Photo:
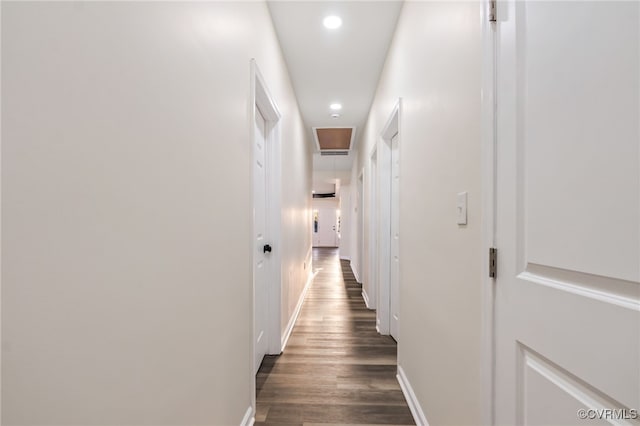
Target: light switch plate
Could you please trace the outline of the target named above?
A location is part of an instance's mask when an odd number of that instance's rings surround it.
[[[467,192],[465,191],[457,194],[457,225],[467,225]]]

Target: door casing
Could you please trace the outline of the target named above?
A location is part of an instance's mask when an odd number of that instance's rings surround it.
[[[252,159],[249,163],[253,168],[253,144],[256,136],[254,123],[259,109],[266,122],[266,183],[268,195],[266,205],[266,237],[273,249],[270,255],[268,275],[268,298],[267,302],[268,324],[266,328],[268,341],[268,354],[281,354],[281,332],[280,323],[281,301],[281,151],[279,122],[281,114],[273,97],[268,90],[266,83],[254,59],[250,60],[250,98],[248,104],[249,109],[248,114],[250,129],[250,138]],[[250,366],[252,379],[252,405],[255,414],[256,403],[255,398],[255,391],[256,387],[254,370],[255,338],[256,331],[252,321],[252,353]],[[255,307],[257,302],[255,298],[255,279],[252,277],[252,319],[255,314]],[[255,232],[252,232],[250,247],[252,246],[251,267],[254,271],[253,240]]]
[[[378,281],[378,222],[379,205],[378,202],[378,166],[377,147],[374,146],[369,156],[368,179],[368,219],[367,272],[367,288],[369,289],[366,300],[367,307],[374,310],[377,305]]]
[[[357,281],[361,283],[364,276],[364,169],[362,169],[358,175],[357,184],[357,214],[356,218],[357,238],[357,267],[355,273]]]
[[[380,261],[378,267],[378,302],[376,308],[376,326],[379,333],[385,335],[390,334],[390,317],[391,313],[390,304],[390,294],[391,288],[390,277],[391,271],[390,267],[391,259],[391,153],[391,144],[392,138],[397,135],[400,139],[400,120],[402,104],[401,97],[394,107],[380,135],[380,140],[378,152],[379,165],[378,166],[379,174],[378,197],[379,201],[378,236],[378,257]]]

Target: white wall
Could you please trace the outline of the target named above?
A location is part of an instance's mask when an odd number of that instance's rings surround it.
[[[311,152],[265,3],[132,3],[6,3],[2,3],[2,347],[2,424],[151,425],[239,424],[250,404],[252,395],[251,153],[249,111],[249,59],[254,56],[282,113],[283,179],[283,268],[291,273],[282,294],[296,300],[304,281],[303,265],[310,247]]]
[[[312,207],[314,210],[323,208],[332,209],[339,209],[339,198],[335,197],[331,197],[329,198],[312,198]]]
[[[282,149],[282,237],[281,244],[282,256],[281,325],[281,330],[284,335],[300,301],[305,285],[312,276],[312,226],[311,222],[312,158],[312,145],[308,140],[308,134],[301,117],[292,88],[278,52],[277,56],[280,69],[281,96],[275,95],[284,118],[281,143]]]
[[[339,182],[342,184],[349,184],[351,177],[351,169],[344,170],[338,169],[340,170],[331,169],[333,170],[325,170],[314,168],[313,173],[313,177],[314,183],[318,183],[322,185],[335,184]],[[319,156],[319,154],[314,154],[315,156]],[[314,166],[318,163],[314,163]],[[326,186],[324,187],[326,190]]]
[[[400,126],[400,254],[401,264],[399,364],[404,371],[430,424],[477,424],[482,423],[480,378],[481,270],[482,261],[480,212],[481,62],[480,2],[414,2],[405,2],[360,146],[358,162],[354,166],[354,173],[367,165],[368,157],[396,103],[401,96],[403,104]],[[456,193],[468,190],[468,226],[456,225]]]

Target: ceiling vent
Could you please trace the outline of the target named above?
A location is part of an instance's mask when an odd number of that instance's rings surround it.
[[[347,151],[322,151],[320,152],[321,156],[346,156],[350,153]]]

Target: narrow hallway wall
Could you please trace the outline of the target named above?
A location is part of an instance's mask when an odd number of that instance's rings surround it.
[[[482,420],[480,371],[481,309],[481,175],[481,15],[479,2],[408,2],[404,5],[360,145],[359,160],[354,166],[354,176],[363,168],[368,169],[368,159],[398,99],[403,98],[400,122],[400,318],[399,364],[406,376],[429,423],[433,425],[481,424]],[[468,191],[468,225],[458,226],[456,220],[456,193]],[[365,247],[369,244],[365,231]]]
[[[266,5],[261,2],[158,2],[2,3],[2,424],[153,425],[240,424],[252,401],[251,153],[249,111],[250,58],[254,57],[281,112],[283,204],[282,231],[283,268],[292,279],[283,283],[283,315],[290,314],[288,298],[297,301],[307,273],[303,266],[310,249],[311,146],[308,141]]]

